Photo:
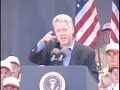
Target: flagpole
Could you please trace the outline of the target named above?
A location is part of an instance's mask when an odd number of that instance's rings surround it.
[[[100,51],[98,46],[97,49],[98,57],[98,61],[100,68],[100,70],[102,70],[100,57]]]

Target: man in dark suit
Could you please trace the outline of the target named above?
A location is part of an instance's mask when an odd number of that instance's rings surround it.
[[[32,62],[39,65],[56,65],[50,60],[51,58],[51,52],[54,48],[63,49],[61,48],[66,48],[68,49],[68,53],[66,57],[61,61],[57,62],[57,65],[69,66],[72,65],[83,65],[87,66],[90,71],[90,72],[95,79],[96,79],[97,83],[99,82],[98,78],[98,74],[97,67],[95,59],[95,51],[92,49],[84,45],[79,44],[74,38],[73,36],[74,32],[74,27],[72,19],[70,16],[63,14],[59,14],[61,15],[57,15],[53,20],[53,26],[55,34],[56,35],[53,35],[53,31],[48,32],[37,44],[31,51],[29,58],[31,62]]]

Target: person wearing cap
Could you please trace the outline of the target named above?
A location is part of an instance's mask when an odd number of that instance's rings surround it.
[[[111,73],[111,77],[113,81],[112,86],[111,84],[112,90],[119,90],[119,61],[114,61],[116,62],[112,62],[110,66],[109,71]]]
[[[100,82],[99,85],[103,88],[105,89],[106,87],[111,86],[109,85],[113,82],[112,81],[108,72],[108,68],[109,70],[108,65],[109,67],[107,60],[108,62],[108,59],[106,53],[106,48],[109,43],[110,43],[110,39],[111,27],[111,23],[107,22],[109,23],[105,23],[103,26],[103,28],[101,34],[102,38],[100,39],[102,40],[101,45],[95,48],[96,54],[96,61],[98,64],[98,61],[100,65],[101,63],[101,68],[99,64],[98,67],[99,65],[99,72],[98,70],[99,74],[99,78]]]
[[[20,88],[19,83],[17,78],[11,76],[6,78],[5,78],[3,82],[3,90],[20,90]]]
[[[112,26],[110,22],[106,23],[103,25],[102,33],[103,39],[104,44],[106,45],[110,43],[110,35],[112,27]]]
[[[108,63],[107,67],[103,69],[103,73],[104,73],[108,74],[109,72],[108,73],[109,67],[109,65],[115,61],[119,61],[119,44],[117,43],[109,43],[106,47],[106,52],[105,53],[107,57],[107,63]]]
[[[2,86],[4,78],[11,76],[12,72],[12,68],[11,63],[4,60],[2,60],[1,63],[1,89],[2,87]]]
[[[101,45],[95,47],[96,55],[96,61],[98,64],[99,60],[101,64],[101,69],[108,67],[107,66],[107,57],[105,53],[106,52],[106,48],[107,44],[111,43],[110,42],[110,38],[111,28],[111,23],[107,22],[109,23],[105,23],[103,26],[103,28],[101,34],[101,41],[102,39]]]
[[[114,42],[110,43],[109,43],[106,48],[106,52],[108,60],[108,63],[115,62],[113,61],[119,60],[119,44],[117,43],[112,43]]]
[[[21,75],[20,73],[21,69],[20,60],[19,62],[18,57],[14,56],[8,56],[5,60],[10,62],[12,66],[12,76],[15,77],[20,81]]]
[[[120,61],[119,60],[119,44],[117,43],[112,43],[114,42],[110,43],[106,46],[106,53],[105,51],[107,58],[108,66],[106,68],[102,69],[104,75],[101,79],[100,82],[101,80],[104,82],[101,82],[105,85],[107,83],[103,83],[107,81],[108,80],[104,80],[104,79],[107,74],[107,77],[110,83],[112,81],[113,81],[110,76],[112,75],[109,73],[109,68],[111,64],[111,63],[116,62]],[[109,83],[107,84],[111,85]]]

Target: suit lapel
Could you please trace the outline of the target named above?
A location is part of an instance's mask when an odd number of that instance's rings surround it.
[[[75,41],[75,43],[72,53],[70,61],[70,64],[68,65],[81,65],[82,64],[83,66],[84,62],[82,55],[82,49],[83,49],[77,41]]]
[[[77,47],[77,42],[75,41],[74,47],[71,55],[70,64],[68,65],[72,65],[76,64],[78,56],[77,53],[77,49],[76,51]]]

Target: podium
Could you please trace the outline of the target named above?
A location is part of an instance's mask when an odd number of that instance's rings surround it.
[[[88,68],[85,66],[22,66],[21,73],[20,89],[22,90],[60,90],[64,89],[61,87],[65,87],[65,90],[98,90],[97,88],[97,84],[94,79],[89,72]],[[50,89],[51,88],[55,88],[55,86],[56,88],[55,83],[57,81],[56,85],[60,86],[55,89]],[[40,86],[44,88],[41,89],[39,88]],[[52,77],[52,79],[50,81],[49,79]],[[55,73],[55,77],[54,76],[53,73]],[[55,79],[59,79],[57,80],[59,81],[56,80],[56,81],[54,80]],[[46,88],[48,88],[48,87],[49,86],[49,89]],[[53,77],[55,78],[53,79],[53,78]],[[53,81],[54,81],[55,81],[54,83]],[[60,75],[62,76],[59,76]],[[60,89],[61,88],[63,89]]]

